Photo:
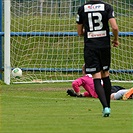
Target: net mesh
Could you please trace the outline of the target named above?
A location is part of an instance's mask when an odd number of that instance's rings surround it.
[[[80,0],[19,0],[11,0],[11,32],[15,33],[11,37],[11,68],[19,67],[23,70],[23,74],[22,78],[18,79],[11,77],[11,82],[55,82],[62,81],[62,82],[74,80],[76,78],[82,75],[81,68],[84,62],[83,57],[83,49],[84,45],[83,42],[83,38],[76,36],[76,16],[78,7],[86,1]],[[127,81],[133,81],[133,73],[132,75],[133,67],[132,68],[133,60],[132,56],[133,48],[133,36],[119,36],[120,45],[117,49],[112,47],[111,78],[112,80]],[[120,32],[129,32],[133,31],[133,2],[124,0],[110,1],[112,0],[104,0],[111,4],[114,8],[116,17]],[[30,33],[31,35],[27,34]]]

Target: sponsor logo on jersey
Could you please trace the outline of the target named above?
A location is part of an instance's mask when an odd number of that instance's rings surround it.
[[[90,38],[105,37],[106,35],[106,31],[105,30],[103,31],[99,31],[87,32],[87,37]]]
[[[84,8],[84,12],[95,11],[104,11],[104,4],[87,4],[89,5],[85,5]]]
[[[96,68],[86,68],[86,72],[91,72],[96,71]]]

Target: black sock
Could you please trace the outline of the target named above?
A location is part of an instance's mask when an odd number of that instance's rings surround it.
[[[107,103],[105,94],[103,86],[101,84],[101,79],[94,79],[94,86],[99,99],[103,107],[103,108],[108,107],[108,104]]]
[[[104,89],[107,102],[109,108],[110,106],[110,102],[111,88],[111,84],[109,76],[108,77],[102,78],[103,82],[103,85]]]

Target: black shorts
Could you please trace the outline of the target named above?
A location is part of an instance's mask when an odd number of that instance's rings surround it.
[[[93,74],[102,71],[100,70],[106,71],[110,69],[111,55],[111,49],[109,48],[84,48],[84,55],[85,67],[86,73],[88,73]]]
[[[111,94],[114,93],[118,92],[120,90],[126,89],[126,88],[119,86],[112,86],[111,89]]]

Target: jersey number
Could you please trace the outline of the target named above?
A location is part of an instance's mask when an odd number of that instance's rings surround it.
[[[103,24],[101,20],[102,20],[102,16],[101,13],[88,13],[88,19],[90,30],[91,31],[95,31],[93,30],[97,31],[95,30],[101,30],[103,28]],[[94,23],[93,20],[93,19],[91,18],[96,17],[98,17],[94,19]],[[98,26],[94,26],[93,24],[98,24]]]

